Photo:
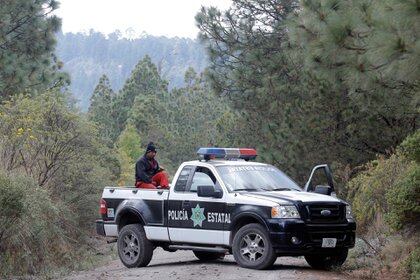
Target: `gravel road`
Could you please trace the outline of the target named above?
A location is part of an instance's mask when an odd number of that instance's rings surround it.
[[[217,278],[227,280],[240,279],[277,280],[286,279],[315,280],[350,279],[343,274],[336,272],[317,271],[312,269],[308,266],[303,258],[290,258],[288,257],[278,258],[272,269],[263,271],[252,270],[239,267],[234,261],[233,256],[229,255],[222,261],[210,263],[205,263],[198,261],[191,251],[179,251],[172,253],[166,252],[159,248],[154,251],[153,259],[149,265],[144,268],[128,269],[123,266],[119,260],[114,260],[104,266],[89,271],[85,271],[70,275],[66,279],[70,280],[117,279],[145,279],[198,280],[215,279]]]

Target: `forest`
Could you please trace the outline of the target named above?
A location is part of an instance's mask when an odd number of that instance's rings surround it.
[[[201,73],[207,65],[207,59],[204,48],[200,43],[195,40],[184,38],[177,38],[158,37],[146,34],[139,38],[126,38],[119,30],[107,35],[90,29],[89,33],[64,33],[60,32],[56,34],[57,43],[55,53],[63,63],[63,70],[71,75],[72,79],[70,86],[71,94],[78,100],[78,105],[83,111],[87,111],[94,88],[102,74],[106,74],[110,81],[111,88],[120,89],[139,60],[148,55],[157,67],[161,77],[168,81],[169,88],[182,87],[184,80],[184,73],[190,67]]]
[[[93,91],[83,95],[86,111],[77,103],[71,85],[87,77],[68,74],[57,49],[61,20],[51,13],[60,6],[56,0],[10,0],[0,8],[0,224],[0,278],[15,275],[47,275],[53,271],[75,270],[94,265],[96,252],[91,240],[101,192],[105,185],[129,186],[134,184],[134,163],[143,154],[145,145],[152,140],[157,145],[159,162],[172,176],[180,162],[196,158],[197,148],[202,146],[251,147],[258,149],[258,161],[272,163],[303,185],[315,163],[329,163],[332,167],[339,197],[351,202],[358,225],[358,243],[344,268],[356,278],[377,279],[386,274],[401,279],[418,279],[420,275],[419,223],[420,219],[420,133],[419,129],[420,97],[420,2],[413,0],[392,0],[376,1],[354,0],[234,0],[227,12],[204,6],[196,15],[200,43],[208,56],[207,68],[193,66],[182,71],[183,82],[172,88],[159,62],[147,55],[140,57],[125,80],[116,81],[100,66]],[[177,72],[185,68],[181,61],[173,60]],[[185,57],[202,56],[189,48]],[[113,48],[125,45],[115,39]]]

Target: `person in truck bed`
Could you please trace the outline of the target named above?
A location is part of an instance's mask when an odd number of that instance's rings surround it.
[[[167,174],[160,168],[158,163],[155,157],[157,152],[154,143],[150,142],[147,146],[145,154],[138,160],[135,167],[135,171],[136,187],[139,188],[154,189],[159,188],[169,188],[169,182]]]

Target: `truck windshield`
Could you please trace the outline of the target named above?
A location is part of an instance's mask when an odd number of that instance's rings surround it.
[[[216,168],[221,176],[224,183],[229,191],[298,191],[302,191],[300,187],[290,178],[274,166],[268,165],[261,166],[261,165],[239,165],[235,166],[220,166]]]

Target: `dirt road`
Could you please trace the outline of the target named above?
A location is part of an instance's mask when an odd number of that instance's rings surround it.
[[[174,253],[169,253],[160,249],[156,249],[152,260],[148,267],[133,269],[128,269],[123,266],[119,260],[112,261],[106,265],[90,271],[77,273],[65,278],[69,280],[118,279],[154,279],[189,280],[224,279],[228,280],[239,279],[278,280],[285,279],[314,280],[349,279],[345,275],[335,272],[329,272],[312,270],[306,263],[303,258],[279,258],[272,269],[263,271],[251,270],[242,268],[236,265],[234,261],[233,256],[229,255],[223,261],[210,263],[204,263],[197,260],[191,251],[178,251]]]

